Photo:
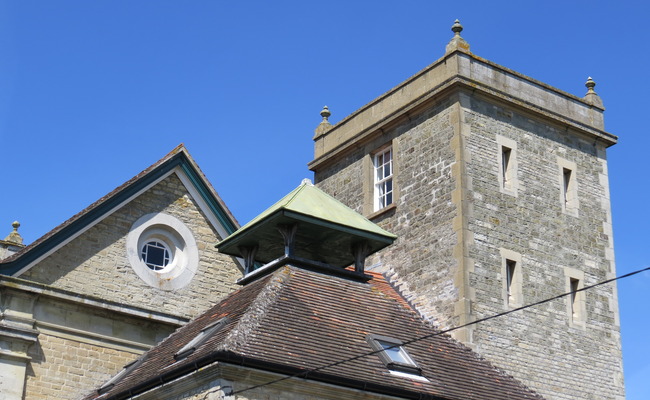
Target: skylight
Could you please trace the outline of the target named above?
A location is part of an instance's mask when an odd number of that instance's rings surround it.
[[[366,339],[374,351],[378,351],[377,355],[389,370],[418,375],[421,375],[421,369],[403,346],[402,341],[394,338],[371,334]]]
[[[118,382],[129,373],[135,369],[141,364],[144,359],[144,355],[136,360],[128,364],[117,374],[98,389],[98,394],[103,394],[111,390],[115,385]]]
[[[184,346],[174,355],[175,360],[180,360],[187,357],[191,354],[201,345],[208,339],[216,332],[222,328],[228,322],[228,318],[224,317],[215,322],[210,324],[200,331],[199,334]]]

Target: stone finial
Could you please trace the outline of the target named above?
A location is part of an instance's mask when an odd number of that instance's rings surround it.
[[[301,185],[304,185],[313,186],[313,184],[311,180],[312,179],[306,178],[305,178],[301,181]]]
[[[315,130],[315,134],[314,138],[315,138],[323,134],[333,127],[333,125],[327,120],[331,116],[331,112],[329,110],[328,106],[324,106],[320,113],[321,117],[322,115],[322,120]]]
[[[596,84],[591,77],[588,77],[587,81],[585,84],[585,85],[588,89],[588,93],[595,93],[594,88],[596,85]]]
[[[20,223],[18,221],[14,221],[12,224],[13,230],[4,240],[8,242],[11,242],[19,245],[23,244],[23,239],[19,233],[18,232],[18,228],[20,227]]]
[[[460,35],[463,29],[463,27],[457,18],[451,29],[453,33],[454,31],[454,36],[446,46],[446,54],[456,51],[460,51],[470,53],[470,46],[467,41],[464,40]]]
[[[328,106],[325,105],[321,111],[320,114],[323,118],[323,121],[321,122],[328,122],[328,118],[331,116],[331,112],[329,110]]]
[[[604,109],[602,100],[599,96],[595,91],[594,88],[596,85],[595,81],[589,76],[585,84],[588,90],[586,94],[583,99],[588,103],[599,108]]]
[[[454,31],[455,36],[460,36],[460,32],[462,32],[463,28],[463,27],[458,19],[456,19],[454,24],[453,24],[451,29],[453,33]]]

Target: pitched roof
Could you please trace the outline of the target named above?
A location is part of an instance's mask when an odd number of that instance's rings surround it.
[[[378,226],[306,180],[299,186],[254,219],[217,245],[220,252],[241,257],[241,246],[259,245],[255,260],[267,263],[280,257],[284,252],[284,241],[278,229],[279,225],[300,224],[296,240],[299,244],[295,246],[296,253],[302,257],[313,260],[320,260],[335,266],[344,267],[355,261],[351,249],[354,243],[364,241],[369,246],[368,255],[390,245],[397,237]]]
[[[286,265],[272,274],[246,285],[170,336],[143,356],[137,366],[103,392],[102,399],[122,399],[157,386],[215,362],[230,363],[289,375],[347,359],[352,360],[310,373],[304,378],[357,389],[409,398],[452,399],[542,399],[534,393],[481,358],[469,349],[446,335],[439,335],[419,317],[381,275],[375,274],[370,282],[346,279]],[[372,351],[366,340],[368,334],[388,336],[405,342],[429,335],[426,339],[415,341],[404,346],[421,368],[428,382],[392,375],[376,354],[363,356]],[[184,359],[175,362],[174,355],[209,325],[227,316],[226,324]],[[95,390],[87,399],[100,397]]]
[[[266,218],[280,210],[286,210],[310,216],[328,222],[383,236],[396,238],[396,236],[386,231],[312,184],[308,181],[303,181],[303,183],[255,218],[241,228],[235,233],[238,235],[256,225],[262,220]]]
[[[105,217],[113,210],[135,195],[148,187],[177,167],[183,171],[198,194],[224,229],[226,234],[230,234],[238,228],[238,223],[190,155],[184,145],[180,144],[165,156],[120,186],[87,207],[16,253],[0,262],[0,275],[16,275],[27,269],[42,257],[58,248],[80,232]]]

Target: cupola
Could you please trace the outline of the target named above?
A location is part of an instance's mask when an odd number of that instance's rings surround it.
[[[367,280],[371,277],[364,273],[364,265],[366,257],[389,245],[395,240],[396,236],[386,231],[316,187],[308,180],[303,180],[302,184],[254,219],[221,242],[216,246],[220,252],[242,258],[245,262],[245,276],[237,282],[244,284],[268,273],[283,265],[288,264],[354,278]],[[353,264],[354,269],[348,269]]]

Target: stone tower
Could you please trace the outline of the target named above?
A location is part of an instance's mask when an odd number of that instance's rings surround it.
[[[457,20],[452,28],[454,34],[442,58],[333,126],[329,122],[330,111],[324,108],[315,136],[315,159],[309,164],[319,187],[399,237],[393,245],[381,251],[367,264],[389,276],[424,316],[442,328],[454,327],[615,277],[606,149],[618,139],[604,130],[602,102],[594,90],[595,83],[589,77],[586,97],[580,98],[471,54],[469,45],[460,35],[462,27]],[[549,399],[624,399],[617,296],[615,284],[609,284],[454,331],[453,336]]]

